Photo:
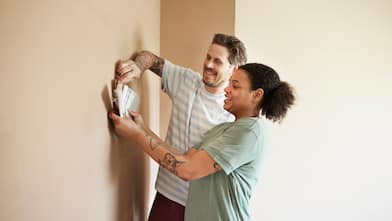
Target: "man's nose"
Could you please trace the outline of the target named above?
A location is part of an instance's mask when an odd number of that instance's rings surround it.
[[[206,67],[209,68],[213,68],[213,62],[212,62],[209,60],[207,60],[206,63]]]

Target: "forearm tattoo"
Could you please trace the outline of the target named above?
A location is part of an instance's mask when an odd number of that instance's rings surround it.
[[[174,155],[170,153],[166,153],[164,156],[163,160],[159,160],[159,164],[164,167],[166,168],[173,173],[177,175],[177,167],[181,164],[185,162],[179,161],[178,161]]]
[[[215,162],[213,166],[214,167],[216,171],[218,171],[222,169],[219,165],[219,164]]]
[[[156,60],[155,58],[154,65],[150,67],[150,70],[156,74],[162,77],[162,73],[163,69],[164,61],[162,58],[155,56]]]
[[[158,158],[158,163],[162,166],[166,168],[173,173],[177,175],[177,167],[181,164],[185,162],[181,161],[178,161],[174,155],[170,153],[165,153],[163,160],[159,159]],[[170,146],[162,141],[155,139],[151,136],[147,134],[146,133],[146,138],[147,138],[149,142],[149,146],[152,151],[154,151],[157,147],[161,146],[168,149],[170,148]]]
[[[137,64],[142,71],[149,69],[156,74],[160,76],[162,76],[162,72],[164,63],[164,59],[163,59],[148,51],[140,51],[142,52],[138,53],[135,59],[136,64]]]
[[[165,143],[163,142],[162,142],[158,140],[158,141],[154,139],[149,135],[147,134],[146,136],[149,141],[149,145],[152,151],[153,150],[154,150],[159,146]]]

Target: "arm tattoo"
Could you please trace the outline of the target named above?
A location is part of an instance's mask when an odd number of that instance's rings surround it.
[[[175,174],[177,174],[177,167],[181,164],[185,162],[179,161],[175,158],[175,156],[170,153],[166,153],[163,160],[159,160],[159,164],[166,168],[170,171]]]
[[[214,167],[216,171],[218,171],[222,169],[219,165],[219,164],[215,162],[213,166]]]
[[[154,150],[159,146],[165,143],[159,141],[159,140],[157,141],[147,134],[146,136],[148,140],[149,138],[149,145],[152,151],[153,150]]]
[[[148,51],[140,51],[142,52],[138,53],[135,59],[136,64],[137,64],[142,71],[149,69],[156,74],[160,76],[162,76],[162,72],[164,63],[164,59]]]
[[[149,69],[153,72],[158,75],[162,77],[162,73],[163,69],[164,61],[162,58],[158,57],[157,56],[153,66]]]

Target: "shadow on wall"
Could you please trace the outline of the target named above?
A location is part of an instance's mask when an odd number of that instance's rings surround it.
[[[110,173],[113,182],[117,188],[116,220],[119,221],[146,220],[147,201],[148,183],[148,173],[145,171],[149,171],[147,159],[143,152],[133,145],[135,144],[116,135],[113,126],[108,118],[108,131],[110,135]],[[112,109],[109,89],[106,84],[102,91],[101,96],[107,112]]]

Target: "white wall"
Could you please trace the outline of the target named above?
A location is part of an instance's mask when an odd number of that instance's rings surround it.
[[[345,221],[349,220],[362,221],[388,221],[392,219],[392,143],[390,139],[392,119],[392,90],[390,86],[392,79],[392,1],[386,0],[363,1],[345,0],[314,1],[308,0],[291,1],[279,0],[264,0],[260,1],[242,0],[236,2],[236,33],[247,45],[250,60],[265,63],[275,68],[283,78],[293,84],[297,91],[299,101],[281,125],[272,127],[270,148],[265,152],[265,160],[262,177],[252,201],[253,220],[283,221]]]

